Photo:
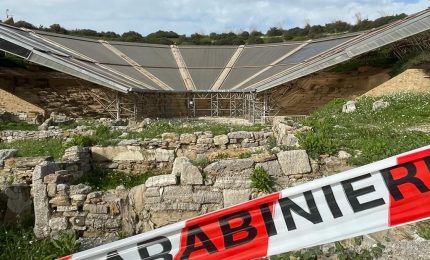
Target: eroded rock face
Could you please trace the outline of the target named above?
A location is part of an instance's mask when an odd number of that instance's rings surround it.
[[[204,171],[211,175],[227,175],[233,173],[238,173],[236,174],[242,173],[253,168],[254,162],[252,159],[226,159],[228,160],[223,160],[215,162],[211,164],[204,169]]]
[[[285,175],[290,176],[288,175],[293,175],[309,173],[312,171],[310,163],[309,158],[305,150],[294,150],[290,151],[284,151],[277,154],[278,160],[282,170]]]
[[[12,157],[15,157],[17,153],[17,150],[15,149],[0,149],[0,161],[2,161],[6,159],[8,159]]]
[[[201,173],[199,169],[191,163],[189,159],[185,157],[179,157],[175,159],[173,166],[172,174],[178,176],[180,176],[180,180],[181,184],[186,185],[199,185],[203,184],[203,178]]]

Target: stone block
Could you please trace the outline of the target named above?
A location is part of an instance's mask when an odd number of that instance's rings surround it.
[[[68,227],[68,222],[67,218],[63,217],[59,217],[55,218],[51,218],[49,221],[49,227],[53,230],[66,230]]]
[[[55,206],[69,206],[70,204],[70,200],[68,196],[58,196],[56,197],[55,197],[50,200],[49,199],[49,203],[54,205]]]
[[[0,161],[8,159],[16,156],[17,152],[17,150],[15,149],[0,149]]]
[[[236,131],[238,132],[234,132],[228,133],[228,138],[233,139],[242,139],[249,138],[249,139],[253,138],[253,134],[252,132],[240,131]]]
[[[178,179],[176,175],[170,174],[168,175],[160,175],[151,177],[145,182],[145,186],[148,188],[149,187],[160,187],[173,185],[177,185],[178,183]]]
[[[227,135],[218,135],[213,138],[214,144],[218,146],[222,146],[227,144],[229,143],[229,139]]]
[[[78,209],[77,206],[58,206],[57,208],[57,212],[75,211],[79,210]]]
[[[251,181],[249,177],[246,177],[242,175],[237,175],[239,176],[218,176],[215,181],[214,186],[214,187],[222,189],[250,189],[251,187]]]
[[[203,204],[214,203],[222,203],[223,199],[222,193],[221,192],[209,191],[198,191],[194,193],[193,192],[192,197],[194,202],[197,203]]]
[[[270,161],[256,164],[255,168],[260,167],[261,167],[265,170],[272,176],[282,176],[283,174],[282,168],[277,160],[273,160],[275,161]]]
[[[65,184],[57,184],[57,193],[62,196],[67,196],[69,192],[69,185]]]
[[[93,189],[89,186],[84,184],[80,184],[76,185],[71,185],[70,188],[70,195],[76,195],[81,194],[85,195],[89,194],[92,190]]]
[[[176,202],[192,202],[193,200],[192,195],[193,197],[192,187],[190,186],[169,186],[164,188],[164,191],[162,195],[163,201]]]
[[[311,167],[310,163],[309,158],[305,150],[294,150],[290,151],[284,151],[277,154],[278,160],[282,170],[284,174],[288,176],[291,175],[302,174],[311,172]]]
[[[180,176],[180,180],[181,184],[186,185],[199,185],[203,184],[203,178],[201,173],[199,169],[190,162],[188,158],[184,157],[179,157],[175,159],[173,166],[172,174],[178,176]]]
[[[107,207],[104,205],[86,204],[84,204],[83,209],[84,211],[88,211],[89,213],[96,214],[107,214],[108,212]]]
[[[196,143],[197,137],[196,135],[192,134],[182,134],[180,137],[180,143],[183,144],[192,144]]]
[[[155,151],[155,160],[158,162],[173,162],[175,156],[173,150],[169,150],[158,148]]]
[[[245,190],[229,189],[223,190],[224,207],[227,207],[239,204],[247,201],[250,199],[251,191],[247,189]]]
[[[55,183],[49,183],[46,185],[47,189],[47,193],[49,197],[54,197],[56,195],[57,189],[57,184]]]
[[[148,197],[159,197],[160,195],[160,188],[156,187],[152,187],[150,188],[146,188],[145,192],[143,196]]]
[[[176,133],[164,133],[161,135],[161,139],[164,141],[170,142],[174,142],[179,141],[179,135]]]
[[[240,173],[246,170],[253,168],[254,163],[252,159],[229,159],[225,160],[221,160],[213,163],[207,166],[204,170],[206,172],[211,175],[224,175],[234,173]]]

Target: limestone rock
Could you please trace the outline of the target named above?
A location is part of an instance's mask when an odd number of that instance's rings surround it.
[[[90,148],[93,160],[97,162],[112,161],[138,161],[140,160],[151,161],[155,160],[155,152],[152,150],[148,150],[142,149],[137,146],[114,146],[102,147],[94,146]]]
[[[265,170],[272,176],[282,176],[283,174],[283,172],[279,163],[277,160],[273,160],[275,161],[271,161],[259,163],[256,164],[255,168],[260,167],[261,167]]]
[[[128,196],[129,197],[130,205],[132,205],[135,212],[138,213],[142,212],[144,209],[145,203],[145,199],[146,189],[145,184],[141,184],[143,185],[136,186],[131,189]]]
[[[377,100],[379,101],[375,101],[372,106],[372,110],[375,111],[386,108],[390,105],[390,103],[382,100]]]
[[[285,145],[289,146],[298,147],[299,145],[299,139],[293,134],[287,134],[283,140],[282,144]]]
[[[196,143],[197,137],[196,135],[192,134],[182,134],[180,137],[180,143],[183,144],[192,144]]]
[[[67,218],[63,217],[59,217],[55,218],[51,218],[49,221],[49,227],[54,230],[66,230],[68,227],[68,223]]]
[[[70,205],[70,201],[69,197],[65,196],[59,196],[55,197],[50,200],[49,199],[49,203],[54,205],[57,206],[68,206]]]
[[[277,154],[278,160],[282,170],[284,174],[288,176],[291,175],[302,174],[311,172],[311,167],[310,165],[309,158],[305,150],[295,150],[291,151],[284,151]]]
[[[249,139],[253,138],[253,133],[251,132],[241,131],[237,131],[239,132],[234,132],[228,133],[228,138],[237,139],[242,139],[249,138]]]
[[[17,150],[15,149],[0,149],[0,161],[11,158],[11,157],[15,157],[17,153]]]
[[[146,181],[145,185],[147,188],[150,187],[160,187],[173,185],[177,185],[178,182],[177,177],[176,175],[170,174],[168,175],[160,175],[151,177]]]
[[[122,140],[116,145],[121,146],[138,146],[140,145],[140,141],[136,139],[125,139],[127,140]]]
[[[245,176],[241,175],[237,175],[235,176],[218,176],[215,181],[214,186],[215,188],[226,189],[250,189],[251,187],[251,181],[249,177],[247,179]]]
[[[222,193],[221,192],[211,191],[198,191],[192,194],[193,198],[192,196],[194,202],[197,203],[203,204],[212,203],[222,203],[223,199]]]
[[[179,135],[176,133],[163,133],[161,136],[162,140],[165,141],[170,142],[174,142],[179,141]]]
[[[348,101],[347,103],[343,105],[342,112],[347,113],[351,113],[356,111],[356,101]]]
[[[221,160],[213,163],[207,166],[207,167],[203,170],[209,174],[214,175],[224,175],[234,173],[240,173],[248,169],[249,169],[253,168],[254,162],[252,159],[229,159],[225,160]]]
[[[341,159],[347,159],[351,157],[352,155],[348,153],[345,151],[339,151],[338,154],[338,158]]]
[[[179,157],[175,159],[173,166],[172,174],[178,176],[180,176],[181,184],[188,185],[195,185],[193,184],[199,185],[203,184],[203,179],[202,174],[201,174],[199,169],[191,163],[189,159],[185,157]]]
[[[155,160],[158,162],[173,162],[174,158],[174,152],[173,150],[169,150],[158,148],[157,148],[155,152]]]
[[[247,201],[250,199],[251,191],[249,190],[241,190],[229,189],[223,191],[224,207],[227,207],[239,204]]]
[[[75,195],[82,194],[86,195],[90,193],[92,190],[93,189],[89,186],[81,183],[82,184],[75,185],[71,185],[70,188],[70,195]]]
[[[213,138],[213,140],[215,145],[220,146],[225,145],[229,143],[229,139],[227,135],[218,135]]]

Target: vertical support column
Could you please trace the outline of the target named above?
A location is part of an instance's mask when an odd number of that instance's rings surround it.
[[[116,120],[120,120],[121,118],[121,111],[120,96],[119,92],[116,92],[116,96],[115,99],[116,97],[115,103],[116,101]]]
[[[211,116],[219,116],[219,106],[218,93],[210,93],[211,103]]]
[[[265,93],[263,99],[263,105],[261,121],[262,124],[265,124],[268,116],[269,116],[270,110],[270,95],[269,93]]]

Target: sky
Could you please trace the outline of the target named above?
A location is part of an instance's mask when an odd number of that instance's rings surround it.
[[[211,32],[234,32],[258,30],[265,32],[271,27],[291,28],[296,26],[303,27],[307,22],[312,25],[323,24],[339,20],[355,23],[357,13],[364,19],[373,19],[383,16],[402,13],[411,14],[430,7],[430,0],[297,0],[293,1],[289,0],[0,0],[0,18],[5,19],[7,8],[15,21],[24,20],[37,26],[42,25],[46,27],[52,24],[57,23],[68,29],[91,29],[99,31],[112,31],[119,33],[130,31],[135,31],[145,35],[158,30],[171,30],[181,34],[203,33],[207,34]]]

